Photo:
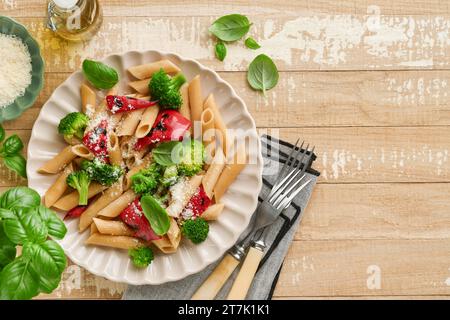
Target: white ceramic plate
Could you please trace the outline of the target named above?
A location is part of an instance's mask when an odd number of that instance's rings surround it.
[[[223,255],[236,241],[248,224],[257,204],[257,200],[262,184],[262,158],[255,124],[244,103],[236,94],[230,85],[221,79],[218,74],[193,60],[183,58],[177,55],[152,51],[140,52],[133,51],[120,55],[112,55],[103,60],[120,72],[121,86],[121,93],[132,92],[125,84],[130,80],[126,69],[132,66],[164,59],[169,59],[179,66],[189,81],[197,74],[201,74],[203,96],[214,93],[217,104],[228,128],[245,130],[246,134],[257,142],[257,147],[250,150],[251,157],[257,160],[255,164],[247,165],[240,175],[223,197],[224,211],[218,220],[210,224],[210,232],[206,241],[197,246],[184,239],[177,252],[171,255],[157,254],[152,264],[147,268],[142,270],[134,268],[124,250],[83,245],[89,234],[88,230],[81,234],[77,232],[78,219],[67,221],[68,233],[60,243],[70,259],[90,272],[114,281],[137,285],[150,284],[158,284],[181,279],[189,275],[200,271]],[[37,174],[36,170],[45,162],[57,154],[66,144],[57,132],[57,126],[61,118],[70,112],[79,111],[81,104],[79,90],[83,77],[81,71],[77,71],[58,87],[43,107],[33,127],[28,149],[28,159],[27,170],[29,186],[43,195],[58,176]]]

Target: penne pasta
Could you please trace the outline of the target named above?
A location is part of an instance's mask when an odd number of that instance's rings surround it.
[[[191,198],[195,193],[200,185],[202,181],[203,177],[202,175],[197,175],[192,177],[188,180],[181,180],[169,189],[172,195],[171,201],[166,209],[168,215],[175,218],[179,217],[179,216]]]
[[[85,146],[82,144],[77,144],[79,145],[72,146],[72,151],[76,156],[89,160],[93,160],[94,156],[90,150]]]
[[[128,112],[123,116],[121,121],[118,125],[116,129],[116,132],[117,136],[130,136],[135,134],[136,129],[140,122],[143,114],[144,113],[144,109],[139,109],[129,112]]]
[[[207,164],[210,164],[215,154],[215,134],[214,115],[212,111],[208,108],[203,111],[201,115],[202,133],[202,140],[205,147],[206,161]]]
[[[181,231],[175,219],[171,218],[170,221],[170,227],[167,233],[167,236],[171,244],[175,251],[178,247],[181,239]]]
[[[133,81],[129,82],[129,86],[134,90],[139,93],[143,95],[149,95],[149,85],[150,79],[145,79],[141,80]]]
[[[152,161],[152,157],[151,153],[149,153],[143,158],[142,159],[140,164],[135,166],[130,170],[128,172],[125,177],[125,190],[129,189],[131,186],[131,177],[135,174],[139,172],[140,170],[145,168],[149,166]]]
[[[104,192],[102,195],[91,204],[88,207],[81,215],[79,221],[79,231],[81,232],[85,230],[92,223],[93,219],[99,212],[101,210],[107,206],[112,202],[118,198],[122,193],[122,182],[118,181]]]
[[[46,207],[50,208],[65,192],[68,188],[68,185],[66,184],[66,180],[69,175],[69,174],[73,172],[73,165],[70,163],[63,171],[57,179],[53,184],[46,192],[44,196],[44,203]]]
[[[121,221],[105,220],[97,218],[93,218],[93,222],[95,222],[91,225],[95,225],[99,233],[108,235],[119,236],[133,236],[135,232],[129,227],[124,223]]]
[[[242,170],[245,168],[246,164],[247,155],[244,148],[242,147],[235,152],[233,159],[230,163],[226,164],[223,170],[214,187],[213,192],[216,203],[218,203],[226,191],[229,187],[235,180]],[[246,161],[240,161],[243,157]]]
[[[90,232],[91,236],[92,234],[97,233],[99,232],[97,227],[95,223],[92,223],[90,226]]]
[[[72,209],[77,206],[78,206],[79,196],[78,191],[75,190],[59,199],[53,206],[55,208],[61,210],[68,211]],[[107,188],[95,182],[94,182],[89,185],[88,193],[88,197],[89,199],[93,197],[101,192]]]
[[[203,105],[204,107],[201,86],[200,79],[200,75],[197,75],[189,84],[188,88],[189,102],[191,112],[191,116],[190,118],[193,123],[194,123],[201,120],[201,114],[203,110]]]
[[[72,146],[68,146],[65,148],[58,154],[53,158],[48,161],[41,167],[38,170],[39,173],[46,173],[55,174],[59,172],[65,168],[71,161],[77,157],[77,156],[72,150]]]
[[[136,78],[141,80],[146,79],[150,79],[153,74],[161,69],[163,69],[166,73],[171,74],[175,74],[181,72],[180,68],[170,61],[168,60],[162,60],[154,62],[140,65],[131,67],[127,71]]]
[[[128,190],[110,203],[105,207],[98,212],[97,216],[112,218],[119,216],[119,215],[131,202],[135,200],[137,196],[134,192],[133,190]]]
[[[111,164],[121,166],[123,162],[122,159],[122,154],[119,142],[119,138],[117,136],[113,131],[109,136],[108,143],[108,151],[109,157]]]
[[[156,119],[160,109],[158,105],[155,105],[155,106],[147,108],[143,113],[140,121],[135,132],[135,136],[138,138],[142,138],[148,135]]]
[[[224,204],[222,203],[219,203],[212,205],[205,210],[202,214],[201,217],[208,221],[217,220],[218,216],[222,213],[224,206]]]
[[[216,185],[217,181],[223,170],[225,165],[225,158],[223,154],[220,149],[219,149],[214,158],[206,173],[203,178],[202,183],[205,192],[208,197],[212,200],[214,186]]]
[[[176,249],[172,244],[170,240],[167,235],[157,240],[153,240],[152,243],[155,246],[162,252],[166,254],[168,254],[176,252]]]
[[[102,246],[128,250],[129,249],[134,249],[140,247],[145,246],[144,242],[137,238],[128,236],[120,236],[106,235],[98,233],[94,233],[86,240],[85,244]]]
[[[186,83],[182,85],[180,89],[180,93],[182,98],[182,104],[179,110],[179,111],[183,116],[189,120],[191,120],[191,113],[189,101],[189,85]]]
[[[83,113],[88,114],[92,109],[95,110],[96,102],[96,94],[93,89],[86,84],[83,83],[80,87],[80,92],[82,105],[82,109],[81,109]]]
[[[214,116],[214,124],[216,131],[216,146],[221,147],[223,151],[224,154],[227,155],[227,129],[222,117],[217,107],[213,94],[210,94],[205,102],[205,109],[209,109],[213,112]]]

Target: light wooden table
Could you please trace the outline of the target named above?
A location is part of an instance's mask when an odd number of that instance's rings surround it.
[[[318,159],[315,167],[323,173],[285,262],[275,293],[275,298],[450,298],[450,2],[439,0],[398,1],[314,0],[214,1],[104,0],[104,23],[100,32],[91,42],[75,44],[56,39],[44,26],[45,7],[42,0],[1,0],[0,14],[11,16],[26,25],[40,43],[46,63],[46,84],[38,102],[18,119],[4,124],[8,131],[18,133],[26,142],[41,107],[55,88],[88,57],[97,58],[134,49],[156,49],[175,52],[196,59],[220,72],[246,102],[259,127],[292,142],[299,136],[316,144]],[[206,29],[216,17],[234,12],[248,15],[254,24],[250,33],[264,46],[259,50],[274,57],[281,72],[279,85],[268,93],[267,99],[249,89],[245,81],[247,67],[256,52],[246,49],[241,42],[230,46],[224,64],[214,59],[213,40]],[[94,276],[75,265],[70,265],[64,275],[64,281],[51,297],[70,298],[119,298],[125,287]],[[0,167],[0,182],[2,189],[26,182]]]

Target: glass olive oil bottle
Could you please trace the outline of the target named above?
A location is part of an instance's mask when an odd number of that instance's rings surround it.
[[[99,30],[103,20],[102,9],[98,0],[49,0],[47,8],[48,9],[47,24],[48,27],[59,36],[70,41],[81,41],[88,40],[94,36]]]

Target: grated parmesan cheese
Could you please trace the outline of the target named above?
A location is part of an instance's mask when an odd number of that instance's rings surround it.
[[[24,95],[26,89],[31,83],[31,78],[32,67],[30,54],[26,45],[17,37],[3,34],[0,33],[0,56],[2,60],[0,64],[0,109],[12,103],[17,98]]]

